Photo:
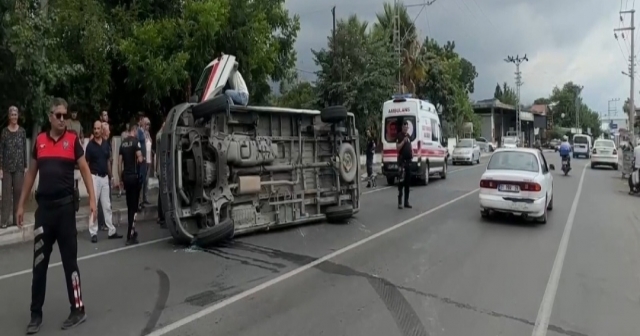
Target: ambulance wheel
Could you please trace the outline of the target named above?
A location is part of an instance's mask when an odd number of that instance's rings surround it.
[[[346,119],[348,113],[346,108],[341,105],[336,106],[331,106],[324,108],[321,112],[321,120],[326,123],[338,123]]]
[[[395,183],[395,177],[388,177],[390,176],[386,177],[387,183],[389,186],[393,186]]]
[[[430,177],[429,173],[429,169],[430,167],[429,163],[426,163],[425,171],[423,176],[419,178],[419,183],[424,186],[428,186]]]
[[[446,161],[443,167],[443,170],[440,175],[441,179],[446,179],[447,177],[447,164]]]

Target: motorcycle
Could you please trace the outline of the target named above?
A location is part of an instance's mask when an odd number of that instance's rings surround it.
[[[569,158],[567,157],[563,157],[562,160],[562,171],[563,171],[565,176],[567,175],[570,170],[569,163]]]

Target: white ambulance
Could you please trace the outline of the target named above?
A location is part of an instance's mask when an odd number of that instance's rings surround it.
[[[403,123],[408,122],[409,127],[408,132],[410,136],[413,152],[413,161],[411,167],[412,175],[423,185],[427,185],[431,175],[438,175],[442,178],[446,178],[447,170],[447,150],[442,144],[443,138],[441,124],[435,106],[427,101],[413,98],[408,94],[394,96],[392,100],[387,101],[383,104],[381,141],[383,145],[382,166],[382,173],[386,176],[388,185],[393,185],[398,175],[396,139],[397,134],[401,132]]]

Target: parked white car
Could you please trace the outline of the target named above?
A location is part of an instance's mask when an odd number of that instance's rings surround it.
[[[601,165],[609,166],[616,170],[618,169],[619,160],[618,153],[617,149],[613,140],[605,139],[599,139],[595,141],[591,155],[591,168]]]
[[[481,151],[486,152],[493,152],[497,147],[495,144],[489,141],[485,138],[483,137],[479,137],[475,139],[478,144],[480,147]]]
[[[519,146],[519,139],[516,137],[504,137],[502,143],[502,148],[518,148]]]
[[[495,212],[512,214],[535,219],[539,222],[546,224],[548,211],[553,209],[553,177],[550,171],[555,169],[554,164],[548,165],[543,153],[537,149],[519,148],[512,149],[498,149],[492,156],[485,172],[481,177],[479,199],[482,217],[487,218]]]
[[[452,156],[452,163],[455,165],[459,163],[471,164],[472,165],[475,163],[480,163],[481,152],[480,148],[475,139],[461,139],[456,145],[453,151]]]

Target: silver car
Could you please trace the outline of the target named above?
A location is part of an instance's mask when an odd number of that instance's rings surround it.
[[[481,151],[479,146],[475,139],[461,139],[456,145],[452,154],[452,162],[455,166],[459,163],[468,164],[480,163]]]

